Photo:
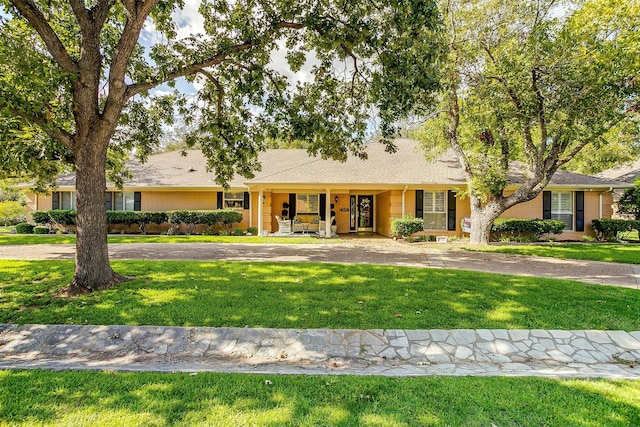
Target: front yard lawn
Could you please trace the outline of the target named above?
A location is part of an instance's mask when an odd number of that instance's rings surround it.
[[[25,371],[0,371],[0,424],[15,426],[243,426],[541,426],[640,426],[640,381],[521,378],[437,377],[399,378],[344,376],[279,376],[200,373],[196,375],[183,374]]]
[[[379,329],[486,328],[525,329],[579,329],[640,330],[640,290],[549,279],[486,274],[475,272],[383,266],[300,263],[165,261],[114,261],[113,265],[117,272],[137,279],[91,295],[68,298],[58,297],[56,293],[70,282],[73,269],[71,261],[0,261],[0,323],[168,325],[180,326]]]
[[[472,251],[479,251],[503,253],[570,259],[612,262],[632,264],[640,264],[640,244],[632,243],[546,243],[542,244],[515,244],[511,245],[493,244],[486,246],[465,246],[464,249]]]

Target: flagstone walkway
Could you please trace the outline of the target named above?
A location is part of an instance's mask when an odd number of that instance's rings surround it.
[[[592,377],[640,379],[640,332],[607,331],[521,330],[342,330],[313,329],[309,330],[142,326],[10,325],[0,325],[0,369],[73,369],[131,371],[263,373],[268,374],[335,374],[405,376],[451,375],[456,376],[531,376],[588,378]]]

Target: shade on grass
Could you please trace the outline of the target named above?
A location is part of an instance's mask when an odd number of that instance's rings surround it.
[[[50,426],[282,426],[491,426],[640,426],[640,381],[564,380],[529,378],[511,378],[431,377],[413,378],[234,375],[226,374],[179,374],[23,371],[0,371],[0,421],[13,426],[45,425]]]
[[[540,329],[585,329],[640,330],[640,291],[560,280],[487,274],[452,270],[362,265],[294,263],[167,261],[117,261],[112,264],[118,273],[137,277],[112,289],[73,298],[58,297],[57,292],[71,281],[73,264],[67,261],[0,261],[0,322],[57,324],[111,324],[234,327],[392,329],[473,328]]]
[[[473,246],[465,247],[466,250],[503,253],[559,258],[622,263],[633,264],[640,264],[640,244],[634,243],[617,244],[603,243],[590,243],[584,244],[578,243],[566,244],[555,243],[543,244],[505,245]]]

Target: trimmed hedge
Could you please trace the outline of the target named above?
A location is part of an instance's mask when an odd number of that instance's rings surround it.
[[[23,234],[32,234],[33,232],[34,226],[30,224],[26,223],[20,223],[15,226],[16,233]]]
[[[181,225],[185,225],[187,234],[193,233],[198,225],[202,226],[208,229],[215,226],[219,226],[223,229],[230,232],[236,224],[242,221],[242,213],[232,209],[209,211],[191,211],[185,210],[164,212],[142,211],[107,211],[107,223],[111,226],[122,225],[128,232],[132,225],[138,225],[141,233],[146,234],[150,224],[156,224],[158,233],[160,232],[160,225],[169,222],[172,232],[177,233]],[[32,211],[32,218],[36,224],[48,226],[60,226],[66,229],[76,224],[76,210],[52,210],[50,211]]]
[[[37,226],[33,228],[34,235],[35,234],[48,234],[49,232],[49,228],[44,226]]]
[[[499,218],[494,221],[491,232],[502,238],[506,237],[518,240],[525,238],[529,238],[529,240],[539,240],[542,235],[549,234],[562,234],[566,224],[560,220],[542,219],[520,219]]]
[[[418,218],[406,215],[400,218],[392,218],[391,223],[391,229],[394,236],[398,236],[409,237],[413,234],[424,230],[424,222],[422,218]]]
[[[626,233],[637,229],[640,233],[640,220],[629,220],[607,219],[594,219],[592,222],[593,228],[599,240],[607,240],[617,238],[618,233]]]

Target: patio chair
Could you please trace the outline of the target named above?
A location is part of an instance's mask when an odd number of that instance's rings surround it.
[[[275,234],[283,235],[284,234],[293,234],[293,230],[292,228],[291,221],[282,219],[279,215],[275,215],[275,217],[278,223],[278,230]]]

